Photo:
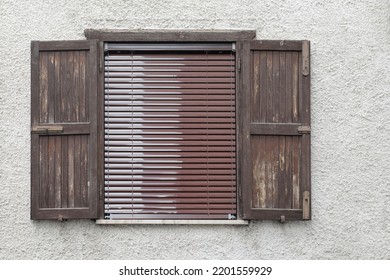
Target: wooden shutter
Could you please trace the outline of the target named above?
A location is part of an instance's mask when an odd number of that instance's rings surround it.
[[[283,221],[287,219],[310,219],[310,92],[309,41],[248,41],[243,44],[243,94],[240,108],[243,115],[243,130],[242,147],[243,151],[241,172],[243,192],[243,218],[248,219],[274,219]]]
[[[96,152],[96,135],[97,131],[96,122],[96,81],[97,41],[54,41],[52,42],[32,42],[31,73],[31,176],[31,219],[56,219],[97,218]]]
[[[232,49],[232,44],[132,44],[110,43],[106,45],[105,66],[105,214],[107,219],[236,219],[235,104],[235,55]]]

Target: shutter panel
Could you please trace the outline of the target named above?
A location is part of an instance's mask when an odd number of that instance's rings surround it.
[[[236,219],[235,110],[235,56],[232,50],[232,44],[132,44],[110,43],[106,45],[105,66],[105,215],[108,219]]]
[[[32,42],[31,95],[31,219],[60,219],[97,218],[96,150],[96,111],[97,41],[53,41],[51,42]]]
[[[243,204],[243,218],[248,219],[274,219],[283,221],[287,219],[310,219],[310,82],[309,55],[309,41],[248,41],[243,44],[243,97],[240,109],[247,108],[243,115],[243,147],[242,168]]]

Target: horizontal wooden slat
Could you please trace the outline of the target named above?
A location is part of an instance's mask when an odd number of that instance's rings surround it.
[[[256,50],[283,51],[301,51],[302,49],[302,41],[286,40],[279,41],[277,40],[269,40],[263,41],[258,40],[254,41],[250,41],[250,49],[252,50]]]
[[[54,124],[46,123],[41,123],[41,124],[33,126],[32,131],[47,128],[52,128],[61,127],[62,129],[63,130],[58,132],[62,134],[60,135],[73,134],[78,134],[80,135],[85,134],[89,134],[90,132],[90,124],[88,123],[62,123],[58,124],[58,123]]]
[[[232,42],[240,40],[250,40],[255,38],[256,34],[256,30],[208,30],[204,31],[194,30],[151,30],[114,30],[106,29],[102,30],[92,29],[87,29],[83,32],[88,39],[98,39],[104,41],[109,41],[113,42],[118,41],[124,41],[153,42],[166,41],[175,42],[180,41],[205,42],[209,41],[214,42]]]
[[[74,51],[89,50],[90,48],[90,41],[84,40],[76,40],[74,41],[69,40],[65,41],[38,41],[39,51]]]
[[[250,129],[250,133],[253,135],[283,135],[298,136],[302,134],[298,132],[298,127],[302,125],[299,123],[288,123],[290,124],[284,123],[251,123]]]
[[[206,51],[204,50],[211,51],[232,51],[233,47],[232,43],[172,43],[105,43],[105,51],[166,51]]]

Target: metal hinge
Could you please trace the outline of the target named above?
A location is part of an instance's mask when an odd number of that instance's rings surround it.
[[[237,70],[239,72],[241,72],[241,61],[240,57],[238,57]]]
[[[305,134],[309,134],[311,133],[311,129],[310,126],[299,126],[297,130],[298,130],[298,133]]]
[[[303,194],[303,204],[302,202],[303,208],[303,220],[309,220],[310,218],[310,195],[309,191],[304,191]]]

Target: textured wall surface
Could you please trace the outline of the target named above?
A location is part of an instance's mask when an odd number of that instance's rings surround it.
[[[390,5],[387,0],[245,1],[220,0],[210,1],[177,0],[145,1],[111,1],[89,0],[50,1],[46,0],[28,1],[0,0],[0,248],[0,259],[154,259],[229,258],[304,259],[390,259],[390,253],[390,63]],[[255,29],[259,39],[310,39],[312,46],[312,189],[313,220],[309,222],[254,222],[247,226],[100,226],[91,221],[52,222],[48,221],[33,222],[29,220],[30,172],[30,40],[84,39],[82,31],[87,28],[169,29]]]

